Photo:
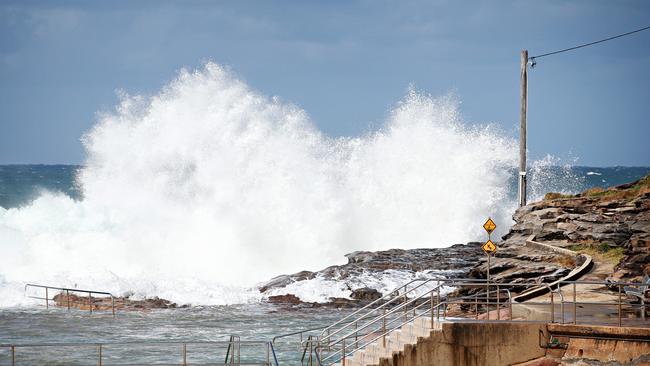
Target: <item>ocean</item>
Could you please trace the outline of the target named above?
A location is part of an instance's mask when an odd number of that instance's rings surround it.
[[[435,97],[412,90],[392,108],[381,126],[358,137],[329,137],[318,130],[306,111],[279,98],[262,96],[218,64],[209,63],[201,70],[183,72],[154,96],[124,96],[113,112],[100,113],[98,122],[82,139],[86,153],[83,165],[0,165],[0,343],[225,340],[230,334],[267,341],[272,335],[330,323],[347,311],[320,309],[293,311],[266,304],[257,286],[275,276],[346,263],[345,253],[362,250],[437,248],[484,239],[483,223],[488,216],[498,224],[493,238],[508,232],[516,205],[518,141],[494,125],[466,123],[459,108],[459,101],[447,96]],[[602,168],[571,166],[551,157],[529,162],[529,201],[540,199],[547,192],[575,193],[593,186],[607,187],[631,181],[650,173],[650,167],[620,167]],[[25,283],[103,291],[136,299],[159,297],[190,307],[146,312],[120,312],[115,319],[107,315],[45,308],[43,302],[26,297]],[[333,297],[348,297],[357,286],[384,290],[419,273],[397,271],[351,281],[314,279],[291,287],[296,297],[317,302]],[[87,360],[33,349],[24,364],[42,364],[44,360],[63,359],[59,364],[92,364],[92,354]],[[149,361],[146,349],[130,355],[145,363]],[[0,349],[0,364],[7,364],[7,349]]]

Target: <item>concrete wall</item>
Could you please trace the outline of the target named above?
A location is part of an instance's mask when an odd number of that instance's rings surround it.
[[[381,359],[380,366],[427,366],[432,365],[485,366],[490,365],[499,366],[520,363],[544,356],[546,349],[539,347],[539,330],[546,331],[546,324],[540,323],[443,323],[441,331],[432,332],[429,338],[421,338],[416,345],[406,345],[404,352],[394,353],[392,359]]]
[[[537,323],[468,323],[442,323],[442,330],[431,332],[430,338],[419,338],[416,345],[406,345],[403,352],[393,353],[392,359],[381,359],[379,366],[456,366],[511,365],[524,364],[528,366],[536,365],[557,365],[578,366],[603,364],[612,365],[650,365],[650,328],[642,328],[568,325]],[[567,348],[547,349],[540,346],[540,330],[543,334],[541,341],[544,346],[551,334]]]

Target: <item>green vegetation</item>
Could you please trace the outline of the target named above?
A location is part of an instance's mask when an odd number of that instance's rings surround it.
[[[609,262],[615,265],[620,262],[624,255],[624,248],[620,247],[612,246],[606,243],[592,243],[590,244],[578,244],[569,246],[568,249],[577,252],[584,254],[587,254],[598,260],[603,261]]]
[[[650,193],[650,175],[648,175],[630,185],[626,185],[605,189],[598,187],[590,188],[578,195],[565,194],[552,192],[548,193],[544,196],[544,200],[548,200],[565,199],[579,197],[591,197],[606,200],[626,199],[627,200],[632,199],[644,194]]]
[[[605,190],[600,188],[592,188],[582,193],[583,196],[590,197],[598,197],[604,199],[630,199],[646,193],[650,192],[650,175],[647,175],[631,185],[631,186],[623,188],[614,188]]]
[[[567,198],[572,198],[576,196],[569,194],[556,193],[554,192],[548,192],[550,193],[546,193],[544,197],[544,200],[551,200]]]

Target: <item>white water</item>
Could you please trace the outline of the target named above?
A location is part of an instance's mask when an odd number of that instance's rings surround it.
[[[501,233],[511,224],[512,203],[507,197],[512,170],[518,157],[515,141],[489,126],[470,127],[462,121],[456,100],[448,97],[434,98],[411,91],[391,112],[382,128],[362,137],[333,139],[323,135],[313,125],[305,111],[276,99],[259,95],[218,65],[210,64],[195,72],[184,71],[155,97],[125,96],[115,112],[101,115],[96,126],[83,139],[88,158],[77,180],[86,198],[75,202],[63,194],[46,193],[26,207],[0,211],[0,307],[24,303],[22,285],[29,282],[111,291],[116,294],[132,292],[139,296],[158,296],[182,303],[221,304],[255,301],[261,297],[252,286],[273,276],[305,269],[315,270],[344,261],[343,254],[356,250],[376,250],[392,248],[439,247],[484,238],[481,225],[487,216],[493,216]]]

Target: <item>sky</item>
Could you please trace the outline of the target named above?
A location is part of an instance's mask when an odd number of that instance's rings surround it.
[[[267,96],[278,96],[305,109],[319,129],[330,136],[358,136],[380,127],[393,106],[405,97],[410,86],[435,96],[452,93],[460,99],[463,118],[471,124],[495,123],[511,136],[518,137],[520,50],[528,49],[531,56],[581,44],[650,25],[650,1],[232,1],[0,1],[0,163],[82,164],[85,155],[79,138],[97,122],[99,112],[112,110],[119,101],[118,93],[153,95],[183,68],[200,68],[207,60],[226,65],[254,89]],[[650,30],[595,46],[544,58],[529,73],[528,148],[532,160],[551,154],[566,162],[589,166],[650,166]]]

